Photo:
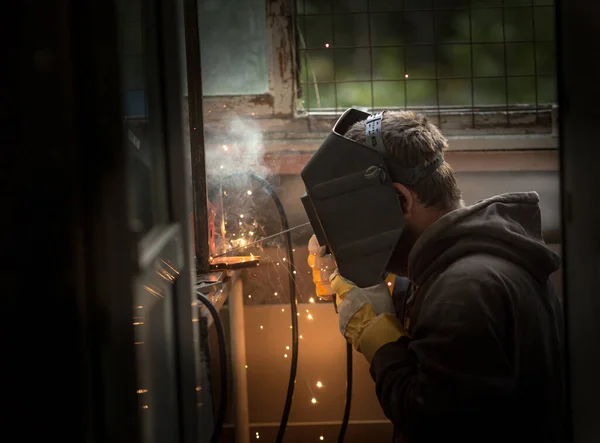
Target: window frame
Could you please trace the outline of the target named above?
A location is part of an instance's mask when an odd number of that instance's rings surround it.
[[[295,1],[289,0],[266,1],[265,9],[267,29],[268,67],[268,82],[269,88],[267,93],[255,95],[237,95],[207,96],[203,97],[204,116],[208,120],[218,120],[234,112],[238,115],[258,118],[279,117],[294,118],[297,86],[296,82],[295,43],[295,30],[292,6]]]

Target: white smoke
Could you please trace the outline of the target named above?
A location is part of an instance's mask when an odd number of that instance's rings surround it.
[[[264,178],[270,175],[270,171],[264,164],[264,154],[265,150],[261,129],[255,121],[234,116],[219,126],[226,129],[217,130],[207,138],[206,163],[207,178],[209,183],[233,175],[235,181],[240,180],[244,182],[248,180],[247,173],[252,173]]]
[[[208,198],[215,212],[215,241],[214,252],[221,253],[232,247],[238,246],[264,236],[265,209],[272,204],[271,197],[266,191],[264,181],[273,175],[264,163],[265,148],[260,127],[255,121],[234,116],[216,125],[206,127],[205,132],[207,141],[205,154],[208,191]]]

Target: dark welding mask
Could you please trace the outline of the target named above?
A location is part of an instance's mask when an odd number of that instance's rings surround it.
[[[398,182],[410,188],[437,169],[444,162],[441,154],[430,163],[412,168],[405,168],[398,164],[385,148],[382,135],[382,124],[383,112],[374,115],[352,108],[344,112],[335,125],[332,131],[301,172],[306,191],[302,201],[312,227],[320,244],[326,246],[335,258],[340,274],[361,287],[372,286],[382,281],[388,263],[402,233],[405,222],[400,200],[392,182]],[[352,125],[366,119],[366,146],[343,136]]]

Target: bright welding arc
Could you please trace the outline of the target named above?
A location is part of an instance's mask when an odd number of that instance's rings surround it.
[[[308,222],[303,224],[287,229],[280,231],[275,234],[264,237],[260,239],[244,245],[233,248],[223,253],[212,256],[212,258],[215,258],[227,255],[238,250],[247,248],[248,247],[260,243],[264,241],[278,236],[295,230],[307,226],[311,224]]]

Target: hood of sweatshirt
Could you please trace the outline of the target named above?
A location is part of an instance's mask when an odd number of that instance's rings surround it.
[[[408,263],[408,276],[417,285],[421,285],[431,274],[444,269],[463,256],[474,254],[488,254],[500,257],[515,263],[530,272],[538,281],[543,282],[560,267],[560,256],[547,247],[543,239],[539,195],[535,192],[504,194],[480,201],[473,205],[457,209],[443,216],[429,227],[419,238],[410,252]]]

